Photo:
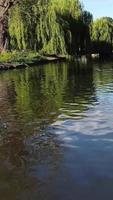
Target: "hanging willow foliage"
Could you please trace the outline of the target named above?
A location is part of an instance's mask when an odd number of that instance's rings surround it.
[[[56,6],[54,2],[50,2],[47,9],[40,15],[39,23],[37,25],[37,38],[39,44],[40,42],[42,46],[42,50],[43,52],[54,53],[66,53],[66,47],[64,35],[64,31],[61,24],[58,21],[57,17]]]
[[[63,54],[70,53],[68,52],[71,47],[73,42],[78,44],[78,32],[77,27],[79,22],[81,26],[82,13],[83,13],[82,7],[79,1],[77,0],[33,0],[31,4],[31,0],[23,0],[23,3],[13,8],[10,14],[9,27],[9,32],[11,40],[11,44],[13,48],[24,49],[28,48],[31,49],[40,51],[46,53],[53,54],[51,53],[59,54]],[[73,35],[75,34],[75,38],[73,41]],[[76,31],[77,35],[75,33],[75,29]],[[74,47],[76,50],[76,45]]]
[[[11,20],[9,22],[9,33],[11,37],[11,42],[12,46],[15,45],[17,45],[19,49],[25,49],[26,47],[25,36],[26,28],[24,24],[24,21],[22,17],[20,7],[18,6],[17,5],[15,9],[12,13]]]

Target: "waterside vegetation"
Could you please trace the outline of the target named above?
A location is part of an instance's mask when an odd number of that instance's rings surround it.
[[[108,17],[103,17],[93,22],[93,15],[88,11],[84,10],[82,3],[78,0],[25,0],[2,0],[0,4],[0,65],[4,64],[6,67],[6,63],[11,64],[17,66],[24,63],[28,64],[33,63],[38,61],[42,62],[44,60],[56,60],[62,58],[62,56],[56,57],[56,55],[63,55],[64,58],[68,55],[79,57],[83,55],[107,55],[107,56],[112,54],[113,40],[113,19]]]

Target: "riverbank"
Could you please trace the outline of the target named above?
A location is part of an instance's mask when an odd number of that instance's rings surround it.
[[[8,52],[0,55],[0,70],[4,70],[15,69],[21,68],[30,67],[34,65],[44,64],[52,62],[62,61],[66,60],[66,56],[58,55],[40,55],[39,53],[35,52],[19,52],[13,51],[15,52]]]
[[[0,54],[0,71],[3,70],[16,69],[20,68],[31,67],[37,65],[48,64],[46,63],[54,62],[70,60],[75,60],[80,62],[86,64],[89,59],[95,60],[102,59],[103,61],[103,57],[98,54],[91,54],[91,56],[89,57],[86,55],[82,55],[81,57],[77,57],[62,55],[57,55],[53,54],[53,55],[48,54],[42,55],[37,52],[29,51],[24,51],[20,52],[15,51],[11,52],[7,52],[2,54]],[[113,58],[113,55],[105,57],[106,60]]]

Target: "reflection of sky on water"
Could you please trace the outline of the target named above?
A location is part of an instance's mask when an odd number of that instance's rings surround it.
[[[90,109],[82,114],[82,118],[77,120],[71,119],[72,118],[69,116],[63,116],[63,121],[61,116],[61,119],[59,115],[59,117],[57,117],[61,120],[56,121],[53,125],[53,126],[62,127],[60,131],[61,133],[61,134],[65,132],[63,131],[67,131],[69,135],[69,130],[70,132],[72,131],[76,133],[78,132],[84,135],[98,136],[102,135],[106,135],[112,132],[113,128],[113,115],[112,106],[113,102],[110,103],[110,99],[111,100],[109,97],[108,102],[107,101],[103,104],[102,100],[101,103],[90,110]],[[56,134],[60,132],[56,130]],[[70,118],[70,119],[64,120],[66,118]]]
[[[88,109],[83,111],[81,116],[80,110],[73,110],[73,116],[71,115],[72,111],[69,106],[67,110],[69,115],[65,115],[65,109],[63,108],[61,109],[64,114],[59,115],[55,123],[53,123],[50,129],[53,133],[57,135],[62,147],[64,148],[64,152],[66,152],[64,158],[64,165],[67,171],[73,179],[76,179],[76,181],[79,184],[88,186],[93,184],[95,179],[103,179],[103,183],[106,178],[113,179],[113,108],[113,84],[110,83],[100,87],[96,88],[96,101],[91,103],[88,107]],[[75,102],[73,106],[77,103]],[[70,108],[70,113],[69,111]]]
[[[0,148],[0,196],[2,200],[38,200],[61,200],[63,199],[68,200],[81,200],[85,199],[90,200],[100,200],[113,199],[113,114],[113,70],[110,64],[100,66],[94,65],[94,69],[88,66],[78,66],[72,63],[52,64],[43,67],[29,68],[24,70],[7,72],[0,75],[0,113],[1,117]],[[109,193],[109,198],[107,197]]]

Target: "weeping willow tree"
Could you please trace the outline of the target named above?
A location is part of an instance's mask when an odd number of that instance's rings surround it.
[[[43,52],[54,53],[66,53],[66,48],[64,35],[64,31],[61,24],[58,21],[58,19],[56,9],[56,5],[54,1],[53,2],[51,1],[48,6],[48,8],[44,11],[46,12],[40,15],[39,23],[38,23],[36,28],[37,30],[37,40],[40,45],[41,49]]]
[[[10,42],[11,48],[15,48],[20,50],[23,49],[30,49],[43,52],[43,53],[56,54],[75,54],[82,47],[80,42],[84,40],[83,38],[84,26],[86,26],[83,19],[83,9],[79,0],[33,0],[31,3],[31,0],[23,0],[22,4],[18,4],[15,8],[12,9],[10,13],[9,28]],[[89,24],[86,25],[89,26]]]
[[[64,35],[64,31],[62,27],[58,21],[58,18],[56,10],[56,2],[50,1],[45,1],[35,1],[34,4],[30,5],[28,1],[27,2],[27,10],[26,7],[26,3],[25,1],[22,10],[20,5],[17,5],[15,9],[14,8],[12,13],[11,11],[11,18],[9,22],[9,30],[11,41],[11,46],[14,47],[18,46],[18,49],[24,49],[28,48],[37,50],[41,50],[44,52],[52,53],[56,53],[60,52],[62,53],[66,53],[65,40]]]
[[[17,6],[11,10],[10,15],[9,24],[9,28],[10,42],[11,48],[15,48],[20,50],[22,49],[26,49],[28,48],[33,49],[33,46],[35,42],[35,32],[36,26],[38,19],[38,15],[36,6],[36,2],[38,5],[38,0],[33,0],[32,2],[29,0],[23,0],[22,3],[17,4]]]
[[[79,54],[79,50],[80,52],[83,47],[88,46],[87,40],[88,41],[90,37],[90,32],[89,28],[92,21],[92,15],[88,12],[83,10],[82,6],[78,0],[61,0],[59,3],[59,0],[51,0],[48,8],[48,12],[46,13],[45,24],[46,30],[47,31],[43,32],[43,24],[44,20],[42,15],[41,23],[40,22],[37,27],[38,27],[37,30],[38,38],[40,38],[40,33],[38,30],[42,30],[42,36],[44,40],[42,43],[42,50],[46,52],[53,53],[62,53],[75,54]],[[41,25],[41,27],[40,28],[40,23]]]
[[[48,40],[47,43],[44,47],[44,49],[46,49],[51,52],[51,51],[59,53],[68,53],[69,51],[72,47],[73,40],[73,36],[71,24],[73,23],[73,26],[76,26],[76,21],[78,21],[82,14],[82,10],[81,5],[78,0],[61,0],[60,2],[57,0],[51,0],[50,5],[50,9],[48,10],[49,34],[50,35],[48,35],[50,39],[48,43]],[[55,50],[54,48],[55,46]]]
[[[108,54],[112,53],[113,45],[113,19],[109,17],[103,17],[99,19],[97,19],[97,20],[93,22],[92,30],[92,34],[91,34],[93,46],[93,51],[95,51],[101,54]]]

